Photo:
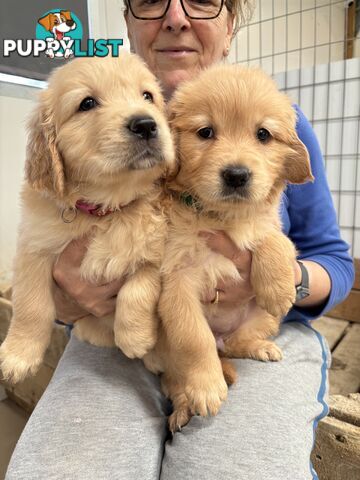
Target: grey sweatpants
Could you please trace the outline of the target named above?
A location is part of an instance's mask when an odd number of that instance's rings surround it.
[[[230,388],[228,399],[217,416],[212,418],[193,417],[188,425],[171,439],[167,432],[166,419],[170,406],[160,391],[158,378],[145,370],[141,361],[128,359],[117,350],[97,348],[81,342],[72,337],[50,384],[31,417],[17,445],[7,472],[6,480],[101,480],[105,479],[138,480],[305,480],[318,478],[309,461],[317,423],[326,413],[327,375],[330,359],[328,348],[323,338],[309,326],[292,322],[283,325],[276,343],[283,349],[284,359],[278,363],[263,363],[251,360],[235,360],[239,376],[238,383]]]

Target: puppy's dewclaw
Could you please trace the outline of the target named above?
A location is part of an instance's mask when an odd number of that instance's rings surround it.
[[[278,90],[274,82],[263,71],[235,66],[218,65],[204,71],[194,79],[181,85],[169,104],[169,119],[177,144],[180,167],[176,178],[169,180],[167,187],[172,201],[169,213],[169,232],[162,269],[162,291],[158,305],[167,341],[156,349],[163,361],[166,374],[164,384],[171,375],[178,388],[166,384],[168,395],[173,399],[184,393],[189,404],[178,403],[170,420],[172,429],[187,417],[187,409],[202,414],[217,412],[227,392],[224,376],[229,384],[234,382],[236,372],[225,367],[221,383],[214,367],[218,356],[216,346],[223,348],[221,355],[226,357],[251,358],[263,361],[278,361],[282,358],[281,350],[268,338],[277,335],[281,318],[289,311],[295,300],[294,262],[297,254],[295,247],[282,231],[279,210],[281,196],[288,183],[302,183],[313,180],[308,152],[296,134],[296,113],[289,98]],[[235,283],[241,282],[240,274],[230,260],[212,251],[199,235],[200,231],[224,231],[240,250],[246,249],[252,252],[251,281],[256,296],[233,312],[220,302],[207,305],[200,303],[205,291],[215,291],[219,280],[227,279]],[[217,344],[211,330],[216,334]]]
[[[155,346],[158,329],[156,309],[160,288],[160,266],[163,256],[166,222],[160,203],[162,194],[159,181],[175,164],[173,144],[165,115],[164,101],[157,81],[141,60],[134,55],[123,54],[118,58],[87,58],[77,59],[55,70],[49,79],[48,88],[41,95],[37,106],[30,120],[24,186],[22,192],[22,219],[15,262],[13,291],[14,313],[8,336],[0,349],[0,359],[4,375],[11,381],[17,381],[36,371],[42,360],[50,340],[53,322],[56,316],[53,295],[52,268],[64,248],[75,238],[89,237],[88,248],[81,267],[81,275],[89,281],[105,283],[120,278],[127,279],[117,299],[116,314],[93,320],[92,316],[84,317],[73,329],[80,338],[100,346],[123,346],[128,357],[141,357]]]

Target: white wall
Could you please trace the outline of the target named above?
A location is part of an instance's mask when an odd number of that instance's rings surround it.
[[[19,205],[18,198],[24,169],[26,137],[25,128],[26,117],[34,106],[34,102],[31,98],[37,90],[16,86],[8,87],[0,83],[0,280],[9,276],[15,249],[17,227],[19,219]]]
[[[307,67],[317,64],[321,64],[343,60],[346,12],[344,0],[256,0],[257,6],[249,26],[242,29],[233,43],[231,58],[232,63],[242,62],[261,66],[270,74]],[[354,56],[360,56],[360,38],[354,44]]]
[[[323,154],[329,183],[343,238],[352,246],[353,257],[360,258],[360,112],[360,57],[343,61],[334,62],[275,75],[279,87],[287,92],[295,103],[299,104],[307,117],[312,123]]]

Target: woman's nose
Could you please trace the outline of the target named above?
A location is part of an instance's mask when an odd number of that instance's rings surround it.
[[[179,33],[181,31],[188,29],[191,25],[189,19],[185,14],[184,10],[181,4],[180,0],[171,0],[169,7],[167,11],[163,20],[163,28],[167,30],[172,31],[175,33]]]

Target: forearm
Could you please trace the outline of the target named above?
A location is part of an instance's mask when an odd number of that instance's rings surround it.
[[[330,294],[331,288],[331,280],[327,271],[318,263],[308,260],[301,260],[308,271],[309,277],[309,283],[310,295],[304,299],[296,302],[295,305],[299,307],[316,307],[326,302]],[[295,285],[299,285],[301,281],[301,270],[299,265],[296,261],[295,274]]]

